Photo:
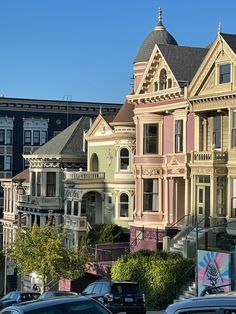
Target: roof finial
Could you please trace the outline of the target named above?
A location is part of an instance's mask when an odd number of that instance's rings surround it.
[[[164,30],[165,28],[162,22],[162,10],[159,6],[158,13],[158,22],[155,28],[155,30]]]
[[[218,29],[218,33],[219,35],[222,31],[222,27],[221,22],[219,22]]]
[[[159,6],[158,13],[158,23],[162,23],[162,10]]]
[[[102,106],[100,106],[99,113],[101,116],[102,114]]]

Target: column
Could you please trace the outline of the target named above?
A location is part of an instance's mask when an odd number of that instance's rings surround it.
[[[44,227],[46,223],[46,216],[44,215],[40,215],[40,227]]]
[[[196,201],[195,197],[196,193],[195,194],[196,188],[196,176],[194,175],[192,175],[190,176],[191,180],[191,198],[190,196],[191,201],[190,205],[191,209],[190,208],[191,220],[193,224],[194,222],[194,217],[196,221],[197,216],[196,213]]]
[[[170,223],[169,218],[169,191],[168,178],[166,177],[164,177],[164,215],[165,223],[169,224]]]
[[[216,211],[215,213],[216,205],[216,191],[217,181],[217,177],[216,177],[213,175],[211,175],[210,178],[210,215],[212,218],[216,217]]]
[[[186,175],[185,180],[185,215],[187,215],[189,214],[189,180]],[[189,219],[189,217],[187,216],[185,217],[185,221],[188,225]]]
[[[79,199],[78,202],[78,217],[81,217],[81,207],[82,199]]]

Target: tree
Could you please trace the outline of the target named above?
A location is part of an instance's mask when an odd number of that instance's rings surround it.
[[[51,280],[63,278],[72,279],[80,277],[85,274],[85,266],[89,256],[85,248],[81,247],[78,249],[76,248],[68,249],[64,247],[65,233],[61,231],[59,226],[52,226],[48,223],[44,227],[40,227],[35,223],[31,229],[22,228],[18,229],[16,235],[15,239],[8,248],[8,257],[15,262],[16,266],[23,276],[35,271],[41,276],[43,283],[43,291],[45,288],[49,276]]]

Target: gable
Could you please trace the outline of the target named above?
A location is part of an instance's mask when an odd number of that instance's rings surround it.
[[[86,134],[86,139],[87,141],[94,138],[100,138],[108,136],[114,133],[111,127],[107,121],[101,116],[103,115],[99,115],[95,120],[94,122]]]
[[[100,122],[95,131],[93,134],[94,137],[108,136],[112,134],[113,134],[113,132],[111,128],[107,122],[105,121],[100,121]]]
[[[226,92],[230,92],[236,90],[236,59],[235,54],[231,48],[219,34],[218,36],[212,45],[205,59],[199,68],[196,74],[189,87],[189,97],[203,96],[208,95],[212,95]],[[222,66],[229,64],[230,70],[230,81],[222,83],[220,76]]]
[[[143,76],[140,82],[135,94],[138,95],[142,94],[159,93],[163,93],[166,88],[164,88],[160,87],[160,76],[161,72],[165,71],[166,75],[166,82],[171,81],[171,87],[179,87],[178,83],[160,50],[157,45],[156,45],[153,50],[152,54],[144,72]]]

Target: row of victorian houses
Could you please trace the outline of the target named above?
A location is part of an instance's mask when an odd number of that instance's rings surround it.
[[[33,153],[23,155],[30,168],[11,179],[2,180],[4,195],[3,240],[5,244],[13,239],[15,229],[24,224],[29,227],[35,222],[41,226],[45,224],[49,216],[53,216],[56,224],[62,223],[67,233],[67,247],[77,245],[79,236],[95,224],[114,223],[123,227],[130,235],[133,251],[143,248],[154,250],[162,247],[162,243],[168,227],[173,226],[183,230],[192,226],[198,221],[202,228],[210,228],[217,225],[224,226],[228,233],[236,236],[236,46],[236,35],[222,33],[220,28],[214,41],[206,48],[180,46],[162,23],[162,14],[160,9],[157,24],[152,32],[144,40],[134,61],[134,88],[119,111],[115,116],[99,114],[87,132],[85,143],[82,135],[87,119],[82,117]],[[87,169],[80,168],[81,161],[87,159]]]

